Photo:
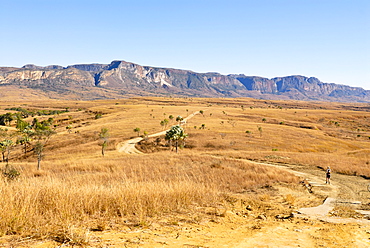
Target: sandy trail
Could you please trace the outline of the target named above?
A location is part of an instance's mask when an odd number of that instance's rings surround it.
[[[364,197],[360,197],[361,193],[366,187],[368,181],[359,177],[355,177],[333,173],[331,185],[325,184],[325,173],[315,168],[302,167],[297,165],[289,164],[280,164],[265,162],[258,162],[246,159],[234,159],[237,160],[242,160],[252,163],[275,167],[289,172],[304,179],[311,185],[314,192],[319,192],[324,193],[327,197],[321,205],[309,208],[302,208],[294,212],[294,217],[299,221],[288,222],[282,222],[276,225],[267,226],[259,231],[252,235],[244,235],[248,228],[241,225],[236,224],[235,229],[229,230],[231,236],[229,240],[226,234],[220,235],[218,228],[207,230],[212,233],[207,235],[215,236],[212,242],[206,241],[195,233],[189,234],[188,238],[184,240],[180,239],[174,239],[166,236],[164,239],[166,244],[170,244],[174,247],[188,247],[183,245],[190,243],[189,247],[202,247],[204,246],[191,245],[190,239],[196,244],[201,241],[210,244],[217,244],[217,247],[322,247],[321,241],[327,242],[325,247],[342,247],[344,246],[331,245],[329,241],[316,236],[323,228],[323,223],[348,224],[353,224],[361,226],[358,230],[354,230],[351,237],[339,237],[331,243],[340,242],[345,242],[347,247],[370,247],[369,236],[366,228],[370,226],[370,220],[364,218],[360,219],[335,217],[330,216],[330,212],[337,206],[344,206],[361,204],[360,200],[368,199],[367,195]],[[135,148],[135,145],[144,138],[138,137],[120,143],[117,147],[117,151],[129,154],[144,154]],[[162,131],[148,136],[153,137],[165,135],[166,131]],[[300,219],[305,223],[311,223],[307,219],[314,221],[315,224],[298,224]],[[185,118],[185,122],[200,112],[196,112]],[[359,213],[370,216],[370,211],[358,211]],[[202,227],[198,230],[206,229],[206,227]]]
[[[342,205],[358,205],[362,203],[354,198],[359,192],[349,186],[350,182],[355,178],[349,176],[341,175],[335,175],[335,180],[329,185],[325,183],[325,179],[322,172],[312,169],[305,172],[297,171],[297,166],[288,164],[284,165],[257,162],[250,160],[245,160],[252,163],[275,167],[285,170],[303,178],[312,185],[313,190],[320,188],[327,192],[327,196],[324,202],[320,205],[315,207],[299,209],[297,213],[295,213],[295,217],[299,217],[303,218],[305,217],[333,223],[356,223],[370,225],[370,220],[366,219],[341,218],[337,217],[330,217],[329,213],[333,210],[335,206]],[[366,215],[370,215],[370,211],[357,211],[360,213]],[[339,199],[340,194],[342,198],[347,197],[351,199]],[[363,181],[364,188],[367,183],[367,181]],[[356,177],[357,182],[362,180]],[[317,174],[321,172],[321,176]]]
[[[139,137],[125,141],[121,142],[117,145],[116,150],[119,152],[129,154],[144,154],[135,147],[137,143],[143,140],[145,138]],[[148,138],[151,138],[160,136],[165,135],[168,130],[166,130],[154,134],[148,135]],[[197,114],[199,114],[199,111],[198,111],[191,114],[185,118],[184,119],[182,122],[182,123],[186,124],[186,122]]]
[[[325,179],[322,172],[316,169],[307,169],[304,171],[298,171],[299,169],[297,165],[287,164],[281,165],[272,163],[258,162],[246,159],[234,159],[237,160],[243,160],[251,163],[274,167],[287,171],[306,180],[311,185],[313,189],[318,189],[323,190],[328,193],[325,201],[320,205],[315,207],[299,209],[297,213],[295,213],[295,217],[299,217],[303,218],[306,217],[333,223],[353,223],[370,224],[370,220],[332,217],[328,216],[331,211],[333,210],[336,205],[345,204],[360,204],[362,203],[353,199],[358,193],[354,188],[345,181],[351,181],[351,179],[348,180],[349,176],[340,175],[336,175],[336,179],[329,185],[325,183]],[[129,154],[145,154],[134,147],[137,143],[143,140],[142,136],[121,142],[117,146],[117,151]],[[167,130],[147,136],[150,138],[165,135]],[[181,122],[185,123],[200,112],[198,111],[191,114]],[[370,211],[357,211],[362,214],[370,215]],[[342,199],[337,199],[340,194]],[[363,181],[364,185],[366,185],[367,181]],[[343,198],[344,197],[351,198],[349,199]],[[356,178],[357,181],[361,179]]]
[[[305,172],[297,171],[297,166],[288,164],[284,165],[257,162],[250,160],[245,160],[252,163],[276,167],[292,173],[303,178],[312,185],[313,190],[322,190],[327,193],[327,197],[321,205],[315,207],[299,209],[294,215],[294,217],[304,220],[308,219],[324,223],[347,224],[357,224],[365,229],[358,231],[352,241],[348,241],[350,245],[344,247],[370,247],[369,234],[364,234],[364,230],[370,225],[370,220],[349,218],[334,217],[328,216],[334,207],[343,204],[362,204],[358,201],[355,201],[353,197],[358,193],[358,188],[352,187],[351,182],[351,177],[343,175],[334,175],[335,180],[329,185],[325,183],[325,177],[323,172],[313,169],[309,169]],[[229,247],[247,248],[266,247],[324,247],[319,240],[319,245],[313,238],[317,232],[323,228],[322,224],[312,225],[297,225],[293,223],[282,222],[280,225],[268,227],[253,235],[238,242],[237,244]],[[357,211],[366,215],[370,215],[369,211]],[[356,178],[361,184],[367,182],[359,178]],[[352,198],[349,200],[339,199],[338,197],[345,197]],[[328,244],[328,247],[339,247],[333,246]]]

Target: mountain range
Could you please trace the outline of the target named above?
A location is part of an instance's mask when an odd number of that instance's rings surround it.
[[[264,99],[323,101],[356,102],[370,102],[370,91],[362,88],[330,83],[323,83],[318,78],[294,75],[285,77],[268,78],[238,74],[223,75],[214,72],[204,73],[197,73],[192,71],[168,68],[162,68],[140,65],[124,61],[113,61],[109,64],[78,64],[65,67],[54,65],[43,67],[29,64],[21,68],[9,67],[0,67],[0,97],[6,96],[7,88],[18,89],[25,94],[29,89],[34,94],[41,93],[50,98],[83,100],[110,99],[135,96],[173,96],[196,97],[250,97]]]

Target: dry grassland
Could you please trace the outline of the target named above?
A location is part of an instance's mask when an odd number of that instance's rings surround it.
[[[235,158],[293,164],[325,168],[329,166],[337,173],[370,177],[370,106],[361,104],[313,103],[290,101],[269,101],[249,99],[197,99],[157,98],[134,98],[126,100],[94,101],[66,101],[0,102],[0,114],[10,112],[4,108],[19,107],[30,109],[69,109],[69,112],[54,116],[57,134],[53,136],[45,151],[45,157],[41,164],[41,170],[36,170],[36,159],[30,150],[25,156],[20,147],[15,147],[11,153],[10,164],[22,174],[15,180],[0,180],[0,237],[28,237],[73,245],[89,246],[87,232],[110,230],[124,226],[148,226],[154,218],[166,218],[173,224],[182,220],[191,223],[200,223],[202,218],[214,220],[223,216],[232,208],[244,209],[249,206],[268,217],[278,214],[288,214],[290,206],[299,207],[315,204],[319,199],[296,187],[300,179],[279,169],[250,163]],[[203,110],[203,114],[198,114],[184,125],[189,136],[184,147],[177,155],[165,146],[164,138],[144,140],[138,147],[147,155],[130,155],[117,153],[117,143],[139,135],[132,130],[139,126],[141,136],[144,131],[150,134],[162,131],[161,120],[169,119],[169,115],[185,117],[198,110]],[[101,156],[101,141],[98,137],[101,128],[109,128],[110,140],[105,157]],[[289,194],[281,195],[276,187],[290,188]],[[69,134],[66,129],[69,124],[73,131]],[[51,116],[37,116],[41,120]],[[168,127],[177,123],[170,120]],[[212,208],[212,216],[206,213]],[[33,121],[31,116],[26,121]],[[255,225],[250,230],[258,229]]]

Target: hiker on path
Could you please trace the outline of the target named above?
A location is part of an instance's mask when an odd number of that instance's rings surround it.
[[[331,170],[329,166],[328,165],[326,172],[326,184],[330,184]]]

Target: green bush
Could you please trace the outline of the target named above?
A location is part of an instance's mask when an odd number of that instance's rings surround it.
[[[3,171],[2,173],[5,178],[9,180],[13,180],[20,176],[20,172],[13,167],[8,165]]]

